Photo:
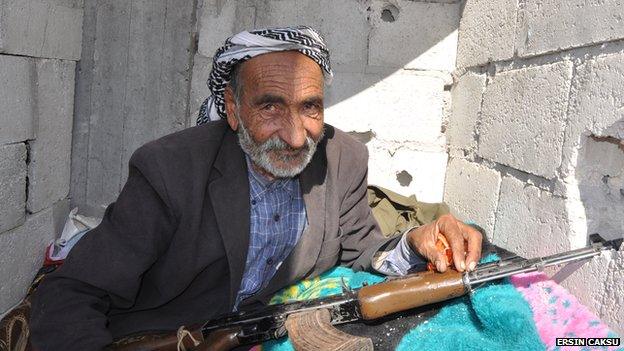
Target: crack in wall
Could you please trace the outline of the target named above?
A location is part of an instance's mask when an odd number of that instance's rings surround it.
[[[28,207],[28,203],[30,187],[30,179],[29,174],[31,159],[31,149],[30,142],[27,140],[24,142],[26,150],[26,159],[25,161],[26,165],[25,188],[25,200],[24,205],[25,213],[28,214],[32,214]]]

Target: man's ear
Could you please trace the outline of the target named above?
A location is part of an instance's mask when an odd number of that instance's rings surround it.
[[[224,93],[225,108],[227,117],[227,121],[230,126],[232,130],[236,131],[238,127],[238,120],[236,117],[236,110],[237,110],[235,97],[231,87],[228,85],[225,90]]]

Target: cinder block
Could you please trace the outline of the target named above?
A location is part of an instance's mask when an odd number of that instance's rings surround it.
[[[518,14],[518,25],[519,31],[516,43],[519,56],[528,56],[570,48],[582,46],[624,38],[624,22],[622,18],[624,14],[624,3],[620,0],[602,0],[598,1],[576,0],[543,2],[538,0],[526,0]]]
[[[11,231],[0,234],[0,246],[3,250],[0,256],[0,290],[0,315],[16,304],[23,298],[37,271],[42,266],[46,245],[55,238],[52,222],[52,209],[47,209],[38,213],[29,216],[23,225]]]
[[[0,5],[3,21],[0,25],[3,34],[1,51],[6,53],[39,57],[79,60],[81,55],[82,21],[83,14],[82,1],[36,0],[6,0]]]
[[[445,140],[441,131],[444,103],[444,80],[437,77],[419,75],[409,71],[400,71],[385,78],[379,75],[352,73],[338,73],[327,94],[329,103],[325,113],[328,122],[346,131],[356,131],[361,132],[371,130],[376,134],[378,139],[397,142],[411,142],[430,149],[443,150]]]
[[[308,25],[319,31],[326,41],[331,54],[331,61],[333,65],[342,65],[352,67],[364,67],[366,63],[368,36],[370,29],[367,19],[366,7],[356,1],[341,1],[327,0],[305,1],[287,1],[271,0],[266,2],[266,7],[260,4],[263,2],[256,2],[257,9],[255,26],[260,28],[267,27],[300,25]]]
[[[493,240],[494,244],[511,251],[521,256],[529,258],[549,255],[565,251],[570,249],[568,234],[568,224],[565,199],[553,195],[548,192],[509,176],[502,179],[496,217]]]
[[[569,87],[572,73],[572,64],[568,62],[560,62],[552,64],[498,73],[491,79],[484,93],[478,150],[480,155],[491,160],[546,178],[553,178],[561,162]]]
[[[71,8],[83,8],[84,6],[84,0],[48,0],[49,3],[52,4],[59,6],[63,6]]]
[[[402,0],[395,2],[396,6],[388,1],[374,0],[371,5],[372,10],[369,15],[373,24],[373,28],[369,42],[369,55],[368,64],[372,66],[383,66],[387,67],[430,70],[454,71],[457,50],[458,30],[460,19],[460,4],[421,2]]]
[[[576,71],[571,97],[571,122],[582,123],[584,127],[591,127],[591,132],[597,134],[618,122],[622,121],[622,106],[624,102],[624,53],[619,53],[602,56],[588,61],[578,67]],[[624,140],[624,130],[617,135],[612,135]]]
[[[449,206],[453,214],[462,220],[466,221],[468,220],[473,221],[484,228],[487,236],[491,238],[493,235],[496,212],[501,181],[501,175],[496,171],[481,165],[457,158],[451,159],[447,168],[445,187],[444,200]]]
[[[587,137],[583,146],[579,152],[578,159],[574,172],[576,181],[569,185],[571,191],[578,187],[578,204],[583,212],[583,220],[579,221],[586,229],[586,233],[599,233],[607,240],[623,237],[624,219],[624,197],[621,192],[624,187],[624,153],[620,146],[614,141],[603,140]]]
[[[620,332],[624,326],[621,318],[623,310],[622,307],[624,292],[624,282],[622,274],[624,266],[623,265],[624,252],[620,251],[616,253],[606,252],[596,257],[584,264],[565,280],[560,284],[570,291],[581,303],[587,307],[603,321],[616,331]]]
[[[191,82],[190,103],[190,113],[188,126],[195,126],[199,110],[203,102],[210,94],[207,84],[207,82],[212,66],[212,59],[206,57],[199,54],[195,54]]]
[[[34,76],[34,66],[31,59],[20,57],[0,55],[0,111],[0,145],[10,143],[23,141],[34,138],[33,127],[34,101],[32,87]]]
[[[427,152],[404,149],[392,151],[384,147],[383,143],[374,139],[367,144],[369,152],[369,167],[368,180],[369,184],[379,185],[405,195],[415,194],[418,200],[426,202],[441,202],[443,197],[444,177],[446,171],[447,155],[443,152]]]
[[[571,172],[576,166],[576,154],[585,139],[584,135],[611,136],[624,141],[624,119],[622,113],[622,107],[624,103],[624,53],[617,53],[596,58],[588,61],[578,67],[572,83],[568,122],[563,153],[564,170]]]
[[[518,0],[467,0],[462,13],[459,29],[459,38],[457,58],[457,66],[462,67],[480,66],[489,62],[510,59],[514,53],[514,43],[516,16]]]
[[[372,129],[372,120],[375,118],[374,113],[367,113],[368,108],[373,107],[373,104],[367,105],[362,104],[367,100],[364,95],[371,96],[372,92],[367,91],[378,81],[383,79],[382,75],[335,71],[333,80],[330,86],[325,86],[325,121],[345,131],[365,132]]]
[[[450,148],[471,149],[476,149],[476,139],[475,130],[481,107],[481,103],[486,80],[485,74],[477,74],[468,72],[459,78],[458,82],[452,89],[452,96],[451,100],[452,106],[452,112],[447,131],[447,138]]]
[[[25,218],[26,184],[27,166],[26,164],[27,152],[25,144],[21,143],[0,146],[0,201],[2,205],[0,205],[0,239],[3,232],[11,229],[23,223]]]
[[[29,180],[27,207],[30,212],[37,212],[50,206],[57,201],[64,199],[68,195],[70,178],[71,144],[73,114],[74,80],[75,62],[71,61],[49,60],[37,60],[36,64],[38,79],[37,89],[38,109],[37,113],[38,117],[36,139],[30,143],[31,149],[31,157],[28,170]]]
[[[592,135],[599,137],[611,137],[624,140],[624,122],[622,118],[621,106],[624,102],[624,55],[620,53],[603,56],[589,60],[577,67],[572,84],[569,113],[563,152],[563,171],[572,180],[568,185],[568,196],[575,195],[569,201],[580,210],[580,218],[573,218],[573,222],[584,230],[582,234],[599,232],[608,238],[620,237],[622,225],[620,213],[623,205],[619,190],[622,186],[624,177],[622,165],[624,154],[612,140],[591,138]],[[621,250],[614,257],[604,254],[585,264],[562,284],[615,331],[620,333],[624,333],[623,312],[624,281],[621,273],[624,267],[624,254]]]

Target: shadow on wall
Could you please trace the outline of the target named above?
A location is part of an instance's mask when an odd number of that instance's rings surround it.
[[[335,75],[332,84],[326,88],[325,105],[325,121],[347,132],[369,146],[369,182],[386,187],[399,193],[414,194],[423,201],[432,202],[442,201],[447,158],[445,146],[445,121],[449,112],[450,89],[457,53],[458,31],[462,3],[458,1],[357,0],[271,1],[244,0],[240,1],[207,1],[200,12],[198,53],[195,57],[191,97],[191,110],[189,125],[193,125],[200,105],[209,93],[205,85],[211,66],[211,56],[227,37],[246,29],[293,25],[309,25],[318,30],[328,42]]]
[[[126,179],[128,159],[140,145],[166,134],[194,125],[200,104],[208,95],[206,80],[211,67],[211,56],[227,37],[244,29],[299,24],[306,24],[317,28],[329,43],[335,75],[334,82],[326,93],[327,121],[342,129],[363,134],[364,141],[370,140],[369,149],[379,150],[377,162],[394,173],[369,176],[390,179],[406,192],[414,193],[416,189],[440,189],[429,195],[429,201],[441,200],[446,157],[442,129],[445,100],[452,81],[450,74],[455,67],[460,8],[459,0],[419,1],[396,0],[302,1],[254,0],[226,1],[222,0],[150,2],[105,2],[85,0],[82,58],[77,69],[75,111],[72,145],[72,171],[71,190],[72,206],[79,206],[84,214],[101,215],[108,204],[115,200]],[[420,173],[423,179],[440,179],[439,184],[418,184],[415,179],[408,188],[402,187],[408,177],[396,178],[402,170],[413,176]],[[427,152],[417,156],[397,153],[399,147]],[[413,159],[425,166],[399,169],[399,165]],[[387,157],[393,157],[396,165],[385,167],[390,162]]]
[[[347,99],[369,88],[386,77],[403,69],[422,73],[451,73],[455,67],[457,32],[459,21],[459,4],[414,3],[403,3],[404,7],[398,7],[389,3],[368,6],[365,13],[369,28],[366,64],[363,68],[363,72],[367,79],[355,80],[347,73],[359,72],[357,68],[344,61],[349,57],[349,52],[344,52],[340,41],[336,34],[325,34],[336,57],[336,80],[341,89],[329,89],[330,97],[327,108]],[[340,79],[350,79],[347,86],[340,84]],[[402,93],[409,94],[408,90]]]
[[[346,1],[319,0],[313,1],[266,1],[246,0],[242,1],[206,1],[200,15],[198,53],[209,59],[227,37],[246,29],[303,24],[311,26],[320,31],[328,43],[336,76],[334,80],[337,88],[330,87],[326,108],[330,107],[365,90],[394,72],[403,69],[418,71],[438,71],[450,73],[454,70],[460,12],[460,2],[446,0],[425,2],[360,0]],[[208,60],[203,62],[205,73],[198,75],[206,77],[211,65]]]

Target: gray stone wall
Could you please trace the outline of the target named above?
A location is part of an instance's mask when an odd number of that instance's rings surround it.
[[[444,126],[449,110],[451,75],[455,62],[460,9],[459,1],[439,1],[417,2],[404,0],[389,2],[377,0],[312,1],[206,0],[178,0],[165,2],[108,0],[104,1],[85,0],[82,56],[77,69],[71,188],[72,204],[88,215],[101,215],[108,204],[115,200],[125,181],[129,157],[138,146],[163,135],[194,125],[200,104],[208,95],[206,80],[211,67],[211,56],[227,37],[244,29],[283,25],[307,24],[319,29],[328,41],[336,74],[333,84],[327,90],[327,121],[366,141],[371,155],[370,181],[404,193],[414,193],[424,201],[441,202],[446,161]]]
[[[74,104],[75,66],[81,54],[83,3],[79,0],[6,0],[0,3],[0,253],[0,315],[19,301],[23,296],[35,273],[42,264],[45,246],[51,241],[62,227],[68,208],[71,145]]]
[[[226,38],[244,29],[291,25],[309,25],[319,30],[326,40],[330,49],[335,76],[331,85],[326,88],[325,117],[327,122],[350,133],[367,144],[369,152],[369,183],[381,185],[405,194],[415,194],[422,201],[437,202],[442,201],[444,176],[447,162],[445,129],[450,99],[451,74],[455,67],[457,39],[461,5],[459,1],[357,0],[317,0],[313,1],[253,0],[232,1],[206,0],[198,11],[198,51],[194,60],[190,106],[189,125],[193,125],[200,105],[209,93],[206,84],[213,54]]]
[[[101,216],[106,206],[115,200],[127,178],[127,163],[132,153],[142,144],[188,126],[188,101],[193,54],[195,48],[194,31],[196,0],[175,0],[167,1],[85,0],[84,27],[82,56],[77,71],[71,188],[72,206],[78,206],[81,213],[94,216]]]
[[[467,0],[464,6],[459,31],[457,66],[452,93],[452,115],[448,129],[449,164],[446,178],[445,199],[460,217],[482,223],[494,243],[528,257],[540,256],[585,246],[588,235],[597,232],[609,239],[623,236],[624,230],[624,112],[624,10],[624,2],[617,0],[588,1],[580,0],[556,1],[518,0]],[[562,284],[620,334],[624,332],[624,281],[622,277],[624,252],[602,255],[585,265]]]

